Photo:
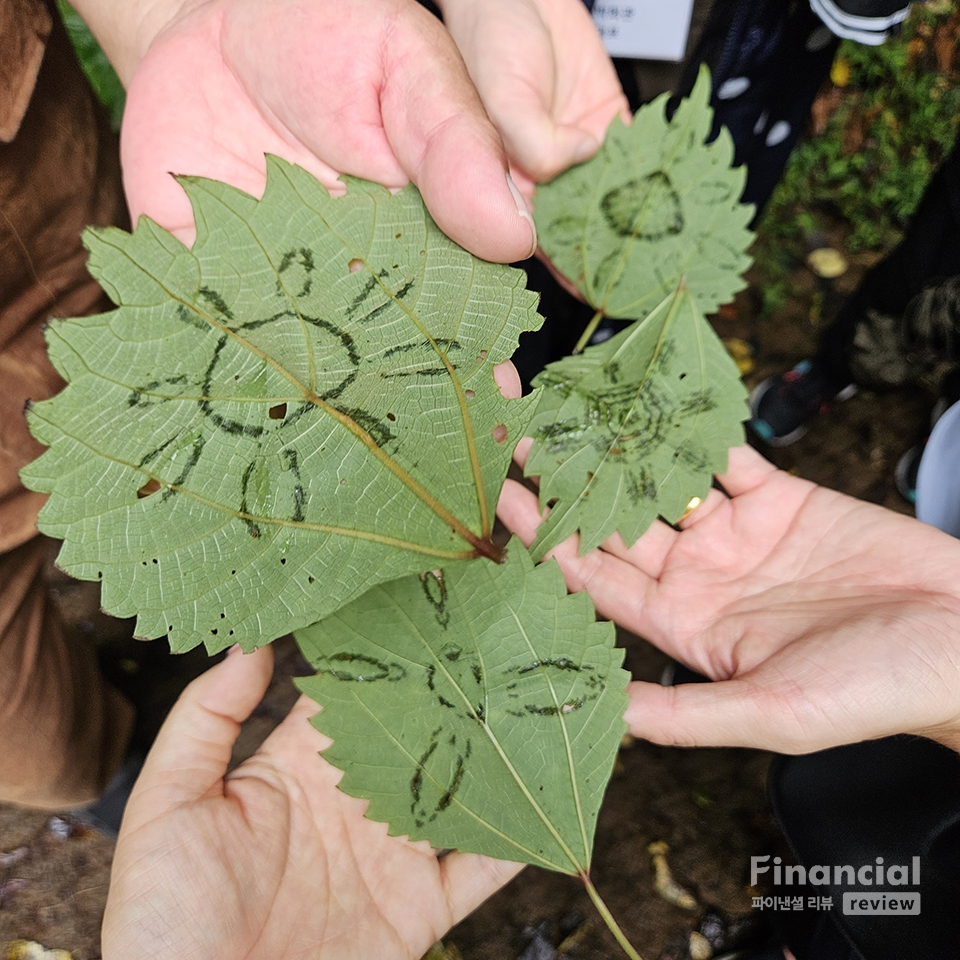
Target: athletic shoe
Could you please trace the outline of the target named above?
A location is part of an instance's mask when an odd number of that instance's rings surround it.
[[[808,421],[828,410],[832,402],[845,400],[856,394],[856,385],[850,384],[838,390],[821,365],[812,360],[803,360],[785,374],[763,380],[750,395],[751,427],[758,437],[771,446],[786,446],[796,441],[806,432]]]

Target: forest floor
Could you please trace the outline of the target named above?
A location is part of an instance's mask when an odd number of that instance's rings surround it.
[[[762,935],[764,914],[750,905],[749,857],[767,854],[789,856],[769,812],[764,786],[769,756],[753,751],[721,749],[670,749],[637,741],[624,745],[599,818],[592,878],[626,933],[646,960],[678,960],[710,954],[691,932],[705,935],[715,948]],[[69,951],[76,960],[95,960],[100,956],[99,931],[113,850],[112,842],[66,818],[0,806],[0,946],[18,937]],[[905,513],[912,509],[896,492],[892,473],[900,454],[923,438],[935,394],[924,386],[883,395],[862,392],[815,422],[799,443],[779,450],[761,449],[781,467],[822,484]],[[446,960],[552,960],[563,957],[597,960],[622,956],[576,879],[530,868],[450,933],[444,943]],[[744,375],[749,387],[810,354],[817,338],[810,307],[817,280],[800,264],[792,275],[793,294],[772,316],[756,317],[757,290],[748,290],[714,322],[721,337],[745,342],[751,354]],[[296,698],[289,677],[307,671],[291,641],[278,641],[277,671],[267,697],[243,730],[236,757],[249,755]],[[68,615],[88,630],[120,636],[125,624],[90,614],[91,585],[63,581],[58,592]],[[660,841],[668,845],[667,859],[677,881],[693,895],[695,908],[674,905],[655,891],[649,844]],[[639,679],[658,680],[667,658],[641,640],[624,635],[628,667]],[[840,294],[851,291],[870,259],[864,256],[837,282]],[[132,673],[142,668],[141,655],[135,650],[125,664]]]

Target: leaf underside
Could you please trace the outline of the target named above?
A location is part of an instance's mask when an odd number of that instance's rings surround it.
[[[531,551],[538,558],[579,529],[582,553],[601,545],[616,530],[631,546],[659,514],[672,523],[682,515],[692,497],[706,497],[714,474],[726,470],[728,448],[743,442],[742,420],[747,416],[746,393],[736,367],[687,290],[681,288],[646,317],[604,343],[548,366],[533,382],[544,389],[530,430],[535,441],[524,470],[528,476],[539,476],[541,506],[553,505]]]
[[[319,673],[297,682],[301,690],[323,705],[313,724],[334,741],[323,756],[346,773],[339,785],[349,795],[371,799],[367,817],[390,824],[390,834],[428,840],[434,847],[476,852],[574,874],[589,867],[596,816],[622,734],[628,674],[620,669],[623,653],[615,648],[613,624],[597,622],[587,594],[567,596],[559,569],[554,562],[534,567],[526,549],[514,538],[505,565],[462,564],[442,576],[409,577],[379,586],[322,622],[296,633],[300,647]]]
[[[535,217],[540,244],[556,268],[576,285],[586,301],[610,318],[643,318],[683,281],[706,314],[727,302],[745,285],[741,276],[751,262],[746,252],[753,236],[748,227],[754,208],[739,202],[745,180],[745,168],[731,168],[734,142],[725,128],[711,144],[704,144],[712,124],[709,72],[703,67],[689,99],[682,101],[670,122],[665,118],[666,95],[639,109],[630,128],[615,118],[597,155],[537,189]]]
[[[491,369],[514,352],[519,334],[541,324],[522,272],[478,260],[446,238],[434,224],[413,186],[394,195],[375,185],[350,179],[346,197],[334,199],[307,172],[271,157],[262,201],[215,181],[182,178],[197,220],[197,239],[191,251],[144,217],[133,234],[111,229],[87,232],[91,270],[120,308],[104,315],[54,322],[47,333],[51,359],[69,384],[59,396],[32,407],[30,429],[50,450],[21,474],[28,487],[53,495],[39,517],[42,531],[65,541],[58,563],[76,577],[102,580],[104,609],[119,616],[138,614],[137,635],[150,638],[167,634],[176,651],[204,642],[212,652],[238,641],[246,650],[319,619],[379,582],[479,555],[496,556],[490,537],[496,500],[513,447],[529,418],[532,400],[504,401],[495,384]]]

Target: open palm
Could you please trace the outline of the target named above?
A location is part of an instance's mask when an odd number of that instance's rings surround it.
[[[960,542],[914,520],[856,500],[780,472],[747,447],[731,451],[730,473],[720,479],[729,497],[715,490],[678,530],[658,521],[630,550],[615,536],[599,550],[579,558],[575,540],[555,550],[570,590],[588,590],[601,613],[632,629],[687,665],[720,682],[667,688],[635,683],[628,718],[635,733],[665,743],[759,746],[796,753],[901,732],[925,733],[954,746],[960,712]],[[539,519],[534,495],[512,483],[502,496],[500,514],[529,543]]]
[[[103,931],[104,960],[142,956],[157,960],[266,960],[274,958],[415,958],[522,868],[476,855],[453,853],[441,858],[428,845],[387,836],[387,826],[364,819],[366,804],[335,789],[341,773],[316,754],[330,742],[307,723],[318,705],[303,697],[253,757],[224,777],[238,726],[261,698],[271,673],[272,655],[267,648],[247,657],[235,652],[192,684],[177,703],[155,744],[129,802],[117,846]]]
[[[259,196],[265,181],[264,153],[273,153],[308,169],[328,187],[342,192],[341,172],[400,188],[412,178],[443,231],[481,257],[509,262],[530,255],[534,241],[531,223],[521,215],[506,178],[507,162],[498,135],[485,113],[454,44],[440,22],[412,0],[209,0],[188,6],[149,43],[130,80],[121,139],[125,186],[134,220],[145,212],[189,243],[194,235],[189,204],[169,173],[213,177]]]

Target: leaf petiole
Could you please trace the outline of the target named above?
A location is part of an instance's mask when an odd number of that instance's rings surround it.
[[[604,922],[616,939],[630,960],[644,960],[630,943],[591,881],[587,872],[580,870],[580,877],[589,896]]]
[[[583,352],[605,315],[603,309],[599,308],[595,313],[588,324],[573,350],[572,354],[577,355]]]

